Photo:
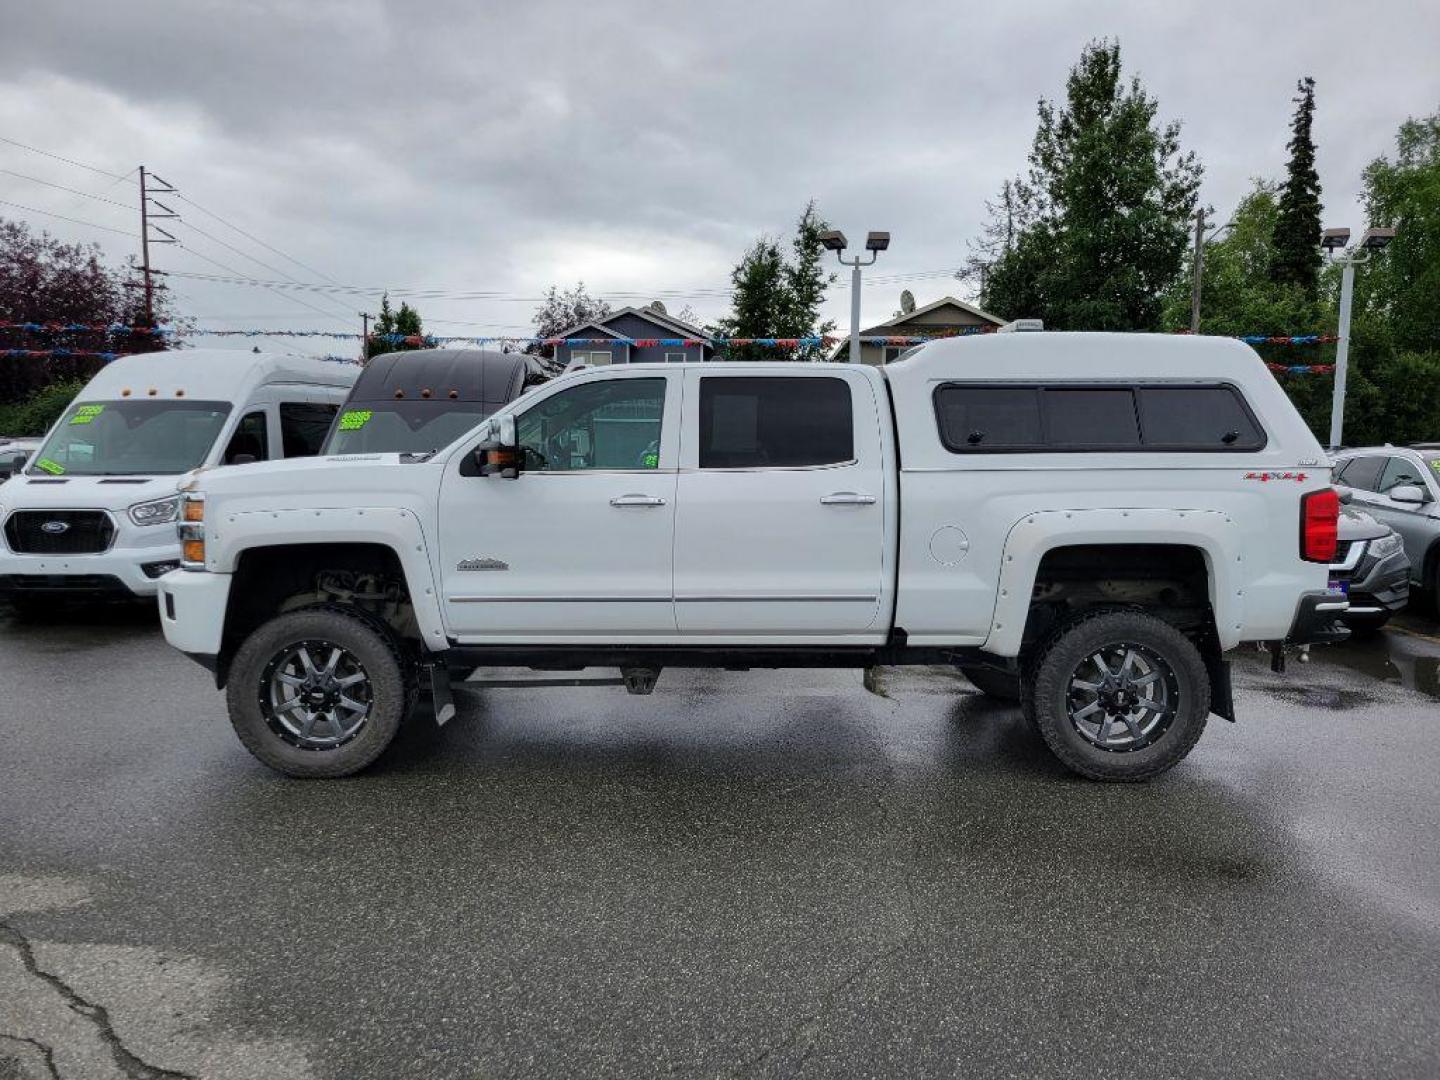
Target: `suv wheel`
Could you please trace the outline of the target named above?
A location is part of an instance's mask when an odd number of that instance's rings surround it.
[[[336,608],[313,608],[282,615],[256,629],[239,649],[232,664],[227,693],[230,720],[243,744],[261,763],[292,777],[338,777],[355,773],[373,762],[391,743],[407,710],[408,698],[402,661],[392,641],[362,617]]]
[[[1205,664],[1195,644],[1166,622],[1138,611],[1106,611],[1081,618],[1052,638],[1036,663],[1026,712],[1053,753],[1072,771],[1095,780],[1136,781],[1150,779],[1174,766],[1190,752],[1203,731],[1209,714],[1210,688]]]

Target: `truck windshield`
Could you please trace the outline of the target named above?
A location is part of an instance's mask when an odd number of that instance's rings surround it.
[[[459,408],[449,407],[449,402],[369,402],[344,408],[331,429],[322,452],[327,455],[365,453],[421,453],[439,450],[474,428],[494,411],[496,406],[481,402],[463,402]]]
[[[125,400],[73,403],[49,438],[26,468],[28,475],[158,475],[183,473],[203,463],[223,427],[232,407],[227,402],[174,400]]]

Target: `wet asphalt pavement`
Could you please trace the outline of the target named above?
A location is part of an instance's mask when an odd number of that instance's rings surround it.
[[[665,673],[653,698],[631,697],[616,687],[492,688],[466,699],[447,729],[413,723],[378,767],[350,781],[294,782],[269,773],[240,748],[205,672],[166,647],[146,617],[22,625],[0,616],[0,1077],[944,1076],[1433,1077],[1440,1074],[1440,700],[1440,634],[1432,621],[1327,652],[1274,677],[1256,653],[1238,655],[1239,725],[1213,720],[1192,757],[1147,786],[1097,786],[1064,774],[1017,718],[945,672],[885,670],[867,692],[858,672]]]

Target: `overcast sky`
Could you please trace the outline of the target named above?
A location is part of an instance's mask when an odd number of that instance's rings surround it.
[[[506,299],[416,301],[430,330],[456,334],[525,333],[542,289],[581,280],[618,305],[662,295],[673,314],[688,302],[706,320],[725,313],[729,269],[756,235],[785,233],[808,198],[852,237],[887,228],[893,237],[863,294],[866,322],[889,317],[907,285],[922,304],[949,292],[970,298],[973,287],[938,274],[959,267],[1001,181],[1024,167],[1039,96],[1055,97],[1086,40],[1109,35],[1206,167],[1202,198],[1226,214],[1254,176],[1281,174],[1296,78],[1317,78],[1316,136],[1327,224],[1363,226],[1356,198],[1363,165],[1388,150],[1401,120],[1440,108],[1440,3],[1410,2],[1021,3],[997,4],[768,0],[764,3],[344,2],[321,0],[191,0],[181,3],[54,0],[8,5],[0,35],[0,135],[122,176],[143,162],[197,203],[314,270],[302,268],[181,202],[183,248],[157,248],[155,263],[163,269],[277,278],[499,294]],[[379,297],[327,296],[173,279],[180,310],[207,327],[338,329]],[[9,175],[15,172],[133,204],[135,185],[1,143],[0,200],[134,231],[134,212]],[[0,210],[71,239],[97,240],[118,263],[137,241],[0,205]],[[830,292],[829,314],[848,325],[848,276]]]

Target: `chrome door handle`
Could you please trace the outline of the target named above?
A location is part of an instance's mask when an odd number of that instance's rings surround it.
[[[667,504],[664,498],[639,494],[628,494],[610,499],[611,507],[659,507]]]
[[[853,492],[838,492],[821,497],[820,501],[821,505],[873,505],[877,501],[875,496]]]

